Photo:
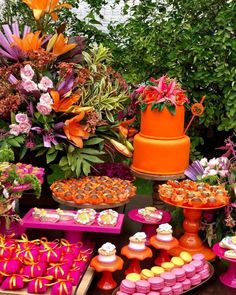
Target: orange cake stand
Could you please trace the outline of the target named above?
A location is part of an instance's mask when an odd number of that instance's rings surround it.
[[[128,258],[132,260],[129,266],[126,270],[125,273],[126,275],[130,273],[137,273],[139,274],[141,272],[140,261],[142,261],[148,258],[151,258],[152,256],[152,250],[148,247],[145,248],[147,249],[140,251],[136,251],[129,248],[127,244],[126,246],[125,245],[121,250],[121,254]]]
[[[113,278],[112,273],[118,270],[121,270],[123,267],[124,262],[123,261],[119,256],[116,256],[116,261],[115,261],[112,263],[103,263],[98,260],[98,256],[95,256],[91,261],[90,266],[94,268],[97,272],[102,272],[102,275],[97,285],[98,288],[104,290],[110,290],[114,289],[117,285],[116,281]]]
[[[183,226],[185,232],[179,240],[179,246],[174,248],[169,251],[170,254],[174,256],[178,256],[181,251],[187,251],[192,254],[199,253],[203,253],[207,261],[213,260],[216,256],[212,250],[206,246],[204,246],[202,241],[198,234],[200,227],[200,220],[203,210],[212,210],[221,208],[225,207],[225,205],[217,207],[205,208],[198,208],[182,206],[177,206],[170,202],[166,202],[163,198],[162,200],[168,204],[182,208],[183,208],[183,212],[185,220],[184,219]]]
[[[179,241],[175,238],[168,242],[159,241],[156,237],[156,235],[153,235],[150,240],[150,244],[155,248],[160,251],[159,255],[157,256],[155,260],[155,264],[160,266],[163,262],[170,261],[169,255],[168,253],[171,249],[175,248],[179,245]]]

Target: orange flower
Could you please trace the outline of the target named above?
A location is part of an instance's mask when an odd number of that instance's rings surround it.
[[[67,112],[72,105],[79,100],[80,96],[79,94],[75,94],[67,98],[68,97],[60,99],[60,95],[56,90],[55,92],[54,90],[50,92],[50,94],[53,100],[53,104],[52,107],[55,112]]]
[[[27,4],[33,11],[34,16],[36,20],[39,20],[46,12],[50,13],[51,17],[55,20],[59,19],[58,18],[57,14],[55,11],[60,9],[61,8],[69,8],[73,7],[71,5],[66,3],[58,4],[59,0],[23,0],[23,2]]]
[[[128,126],[133,123],[136,119],[136,117],[131,118],[133,119],[126,120],[120,123],[118,127],[118,129],[120,133],[123,137],[128,138],[132,137],[138,132],[135,128],[131,127]]]
[[[56,56],[58,56],[64,54],[73,49],[78,45],[74,43],[68,44],[68,39],[63,36],[63,34],[59,34],[59,35],[56,40],[53,46],[53,50],[52,53]]]
[[[15,45],[23,51],[25,52],[35,50],[37,50],[42,47],[41,46],[43,37],[39,38],[39,37],[41,33],[40,31],[36,31],[35,33],[29,32],[31,33],[25,34],[27,35],[23,38],[22,39],[18,37],[15,35],[12,36],[14,40],[13,46],[14,45]]]
[[[64,131],[68,139],[72,141],[77,147],[82,148],[83,148],[83,139],[87,139],[89,137],[89,133],[84,129],[85,126],[80,124],[80,122],[84,117],[85,113],[83,112],[80,113],[80,114],[76,116],[71,119],[65,121]]]

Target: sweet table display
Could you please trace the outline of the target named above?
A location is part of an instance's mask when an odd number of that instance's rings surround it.
[[[126,269],[125,274],[134,273],[140,273],[141,271],[140,263],[138,262],[152,257],[152,252],[150,248],[146,246],[146,234],[143,232],[138,232],[129,238],[129,244],[125,246],[121,249],[121,254],[131,260],[131,262],[128,268]]]
[[[155,260],[155,264],[157,265],[161,265],[162,263],[170,260],[168,252],[170,250],[173,248],[177,247],[179,243],[177,239],[172,236],[172,227],[170,224],[166,223],[167,224],[162,224],[156,229],[157,234],[151,237],[150,242],[151,245],[158,250],[160,250],[159,254]]]
[[[215,255],[211,249],[203,245],[203,243],[198,234],[199,230],[200,220],[203,210],[211,210],[220,208],[226,206],[229,202],[229,197],[227,192],[222,185],[216,186],[211,186],[206,183],[197,183],[189,180],[185,180],[181,182],[175,181],[169,181],[161,186],[159,190],[160,196],[163,201],[171,205],[183,208],[183,212],[185,219],[183,226],[185,233],[179,240],[179,246],[175,248],[171,249],[170,253],[175,256],[179,254],[181,251],[185,250],[193,254],[196,253],[203,253],[208,261],[215,258]]]
[[[153,236],[156,232],[156,226],[163,223],[167,223],[170,222],[171,218],[171,214],[168,212],[163,210],[159,210],[154,207],[144,207],[146,208],[136,209],[130,210],[128,213],[129,218],[133,220],[142,224],[142,226],[141,231],[146,233],[147,239],[146,244],[149,245],[149,241],[152,235]]]
[[[117,285],[116,281],[113,278],[112,273],[123,268],[123,261],[120,257],[116,255],[116,247],[112,244],[108,242],[104,244],[98,250],[99,255],[95,256],[91,261],[90,266],[93,268],[98,272],[102,272],[102,275],[98,283],[97,282],[97,287],[104,290],[110,290],[114,289]]]
[[[60,203],[73,207],[90,208],[93,206],[93,208],[109,208],[121,206],[127,203],[131,199],[135,196],[136,192],[136,187],[132,185],[132,181],[124,180],[117,178],[111,178],[107,176],[88,176],[80,179],[75,179],[63,180],[55,181],[50,187],[52,191],[54,199]]]
[[[121,230],[123,224],[124,216],[123,214],[119,214],[113,210],[109,209],[98,213],[93,209],[81,209],[77,211],[66,210],[56,209],[58,210],[49,209],[45,209],[31,208],[28,212],[22,219],[24,228],[35,228],[46,229],[63,230],[65,234],[65,238],[72,243],[73,242],[83,241],[82,232],[89,232],[119,234]]]
[[[8,294],[8,291],[23,292],[22,294],[44,294],[59,295],[61,294],[72,295],[74,292],[89,263],[93,250],[94,245],[90,243],[76,243],[72,244],[65,240],[49,241],[45,238],[30,241],[26,235],[22,235],[20,240],[12,239],[10,236],[6,237],[0,236],[0,245],[1,249],[0,258],[0,269],[1,275],[0,290],[0,294]]]
[[[118,289],[113,292],[114,295],[123,295],[130,294],[136,295],[140,294],[157,295],[178,295],[186,292],[198,287],[204,283],[211,278],[214,272],[214,269],[211,264],[207,262],[202,254],[198,254],[191,256],[191,254],[187,252],[182,252],[180,257],[186,258],[182,266],[176,265],[173,269],[165,270],[164,268],[155,266],[150,269],[143,269],[140,274],[130,273],[121,283]],[[181,258],[179,257],[172,257],[176,260]]]
[[[220,280],[223,284],[228,286],[232,288],[236,288],[236,236],[228,236],[230,237],[225,237],[221,242],[214,245],[213,248],[214,253],[219,257],[229,262],[229,265],[227,271],[220,276]]]

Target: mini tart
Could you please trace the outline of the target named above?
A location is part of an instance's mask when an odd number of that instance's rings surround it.
[[[100,212],[98,217],[97,220],[99,225],[107,226],[105,225],[115,226],[117,224],[118,218],[118,213],[115,211],[111,209],[109,209]]]
[[[84,225],[92,224],[95,221],[96,217],[96,211],[92,209],[81,209],[77,211],[75,218],[74,218],[77,223]]]

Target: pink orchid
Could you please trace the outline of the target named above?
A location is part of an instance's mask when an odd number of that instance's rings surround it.
[[[139,85],[139,87],[134,91],[138,94],[142,94],[144,91],[146,87],[146,85]]]

